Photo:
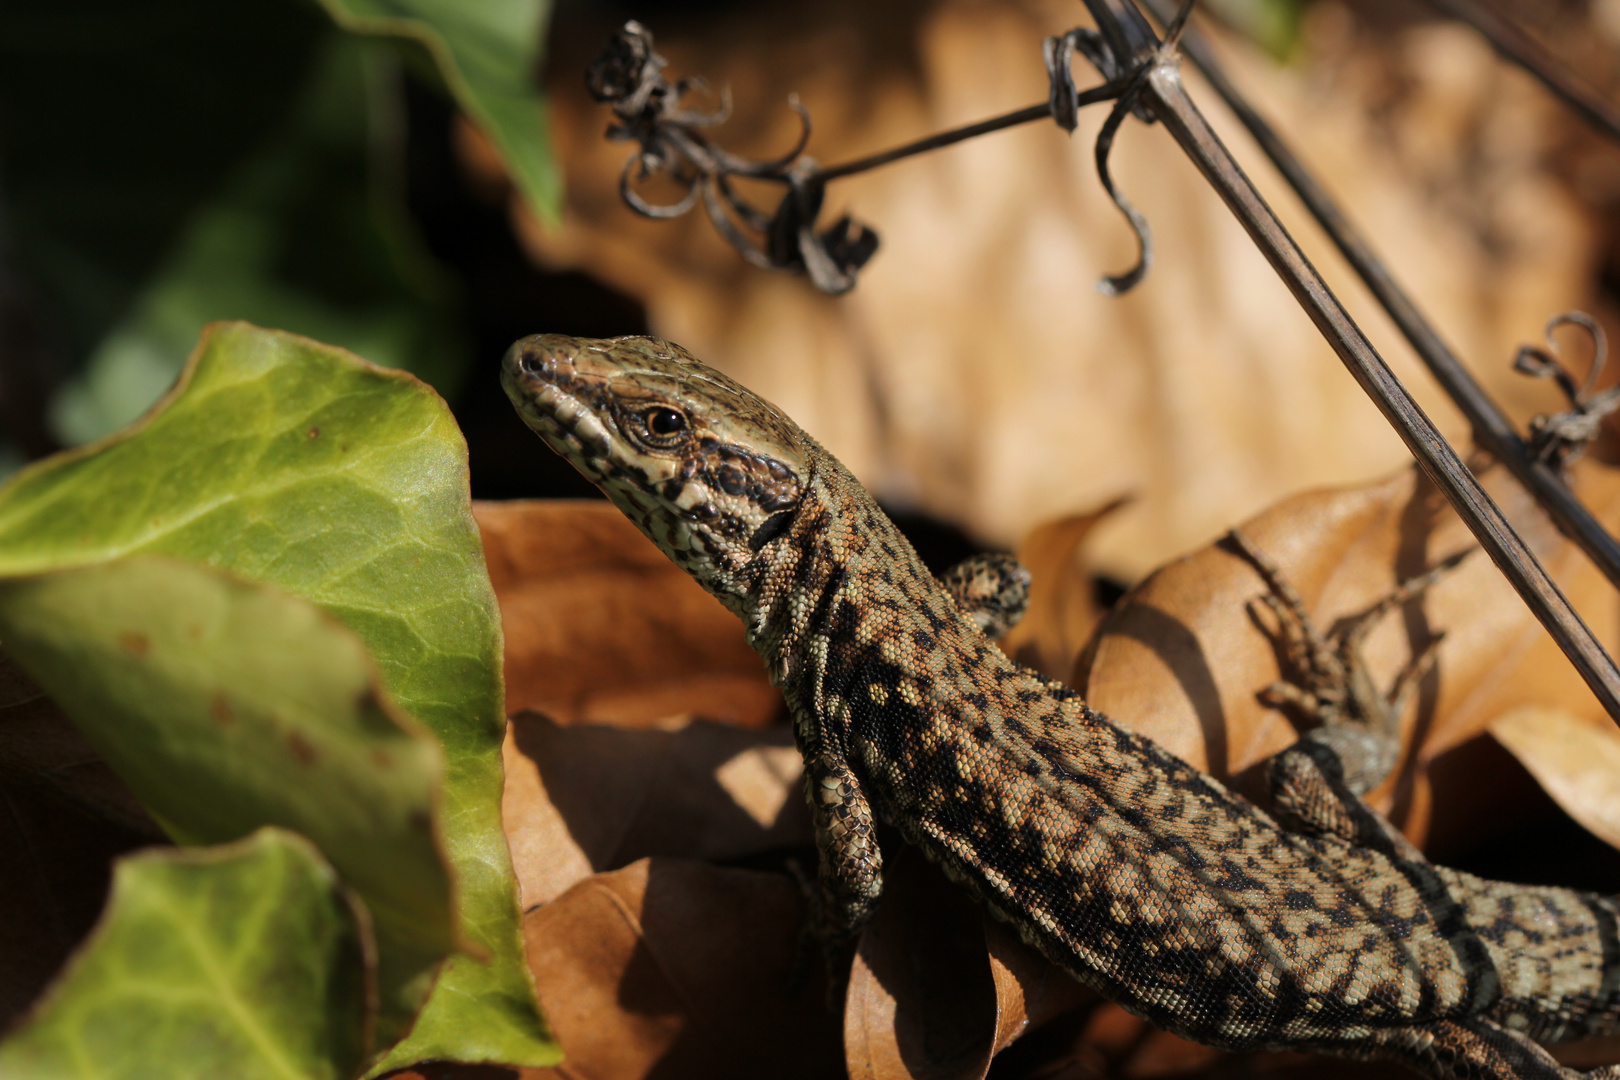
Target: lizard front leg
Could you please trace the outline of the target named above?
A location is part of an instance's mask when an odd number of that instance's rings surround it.
[[[805,781],[820,863],[816,887],[810,896],[811,910],[806,929],[809,944],[819,947],[828,966],[830,995],[842,982],[841,964],[846,948],[874,914],[882,889],[882,857],[877,841],[874,814],[856,778],[844,761],[825,752],[806,760]]]
[[[1032,578],[1030,572],[1012,555],[1004,553],[982,553],[968,558],[945,571],[938,579],[941,585],[963,611],[988,638],[996,639],[1004,635],[1023,618],[1028,606]]]

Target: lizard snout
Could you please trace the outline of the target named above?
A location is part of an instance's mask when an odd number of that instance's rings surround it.
[[[551,381],[557,373],[558,353],[541,338],[526,338],[514,344],[508,351],[502,364],[508,375],[518,375],[543,381]]]

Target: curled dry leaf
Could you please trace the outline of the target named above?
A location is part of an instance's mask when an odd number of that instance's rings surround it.
[[[1099,710],[1254,796],[1264,793],[1257,766],[1296,738],[1295,719],[1266,703],[1261,692],[1288,674],[1272,620],[1251,613],[1251,601],[1269,591],[1258,570],[1227,540],[1169,564],[1134,589],[1110,614],[1076,665],[1071,681]],[[1409,659],[1443,634],[1435,668],[1420,681],[1402,723],[1405,761],[1371,800],[1415,836],[1424,833],[1430,814],[1429,768],[1437,758],[1481,734],[1492,720],[1513,706],[1539,701],[1589,710],[1597,704],[1551,642],[1489,560],[1474,556],[1381,620],[1367,639],[1362,653],[1376,685],[1387,689]],[[1307,493],[1286,500],[1241,526],[1252,544],[1277,564],[1322,631],[1370,607],[1402,581],[1472,544],[1472,538],[1416,472],[1411,468],[1369,485]],[[1489,469],[1484,484],[1576,604],[1603,596],[1580,554],[1558,534],[1502,469]],[[1620,472],[1585,461],[1574,471],[1581,497],[1604,521],[1620,521]],[[1492,794],[1476,786],[1447,795],[1486,801]],[[1616,628],[1599,625],[1599,633],[1613,643]]]
[[[511,719],[506,746],[506,787],[502,810],[525,909],[548,902],[594,872],[616,869],[648,856],[677,856],[713,861],[725,861],[814,843],[800,781],[803,766],[787,728],[753,731],[700,721],[674,732],[559,726],[540,714],[524,713]]]
[[[801,890],[786,876],[675,859],[651,859],[589,878],[525,917],[528,949],[542,1004],[567,1057],[557,1069],[525,1071],[524,1077],[589,1077],[593,1080],[630,1080],[655,1073],[664,1080],[726,1076],[823,1077],[838,1074],[838,1020],[822,1006],[824,988],[815,977],[790,994],[796,942],[805,912]]]
[[[987,1075],[994,1057],[1009,1050],[1005,1075],[1055,1077],[1220,1075],[1213,1068],[1228,1056],[1153,1027],[1084,987],[1021,940],[1013,929],[987,916],[913,847],[893,845],[885,869],[884,900],[861,940],[851,975],[844,1016],[846,1067],[851,1080],[979,1080]],[[1384,1075],[1381,1067],[1333,1061],[1292,1053],[1268,1053],[1243,1059],[1273,1076],[1291,1075],[1278,1071],[1299,1064],[1298,1077],[1369,1080]]]
[[[505,639],[507,711],[539,710],[562,724],[597,723],[629,727],[672,726],[693,715],[754,728],[768,724],[782,712],[781,695],[768,683],[762,662],[746,642],[740,621],[675,566],[606,501],[474,503],[490,574],[500,607]]]

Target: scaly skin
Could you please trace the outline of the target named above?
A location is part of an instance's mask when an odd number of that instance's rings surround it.
[[[503,384],[526,423],[594,482],[667,554],[738,615],[791,707],[821,854],[817,921],[824,938],[852,935],[870,916],[881,894],[882,860],[873,825],[886,820],[1052,961],[1140,1017],[1200,1043],[1235,1050],[1269,1047],[1398,1060],[1434,1077],[1570,1077],[1539,1045],[1620,1027],[1620,904],[1578,891],[1499,884],[1426,863],[1348,791],[1333,751],[1314,744],[1278,757],[1288,782],[1277,792],[1293,831],[1196,769],[1090,709],[1073,690],[1010,662],[952,601],[858,481],[779,410],[672,344],[648,337],[593,341],[550,334],[518,341],[503,364]]]

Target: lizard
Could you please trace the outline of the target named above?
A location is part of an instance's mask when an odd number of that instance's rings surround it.
[[[673,343],[650,337],[595,339],[540,334],[515,342],[502,361],[502,385],[525,423],[604,494],[670,558],[738,617],[789,706],[820,856],[810,919],[824,945],[846,942],[870,919],[883,890],[878,821],[885,821],[1054,964],[1139,1017],[1193,1041],[1231,1051],[1278,1048],[1401,1063],[1433,1078],[1574,1078],[1540,1045],[1620,1029],[1620,900],[1579,891],[1494,882],[1430,863],[1358,798],[1334,745],[1304,740],[1282,753],[1276,817],[1088,705],[1076,690],[1019,666],[999,651],[934,577],[856,478],[782,411]],[[1583,1074],[1615,1080],[1620,1066]]]

